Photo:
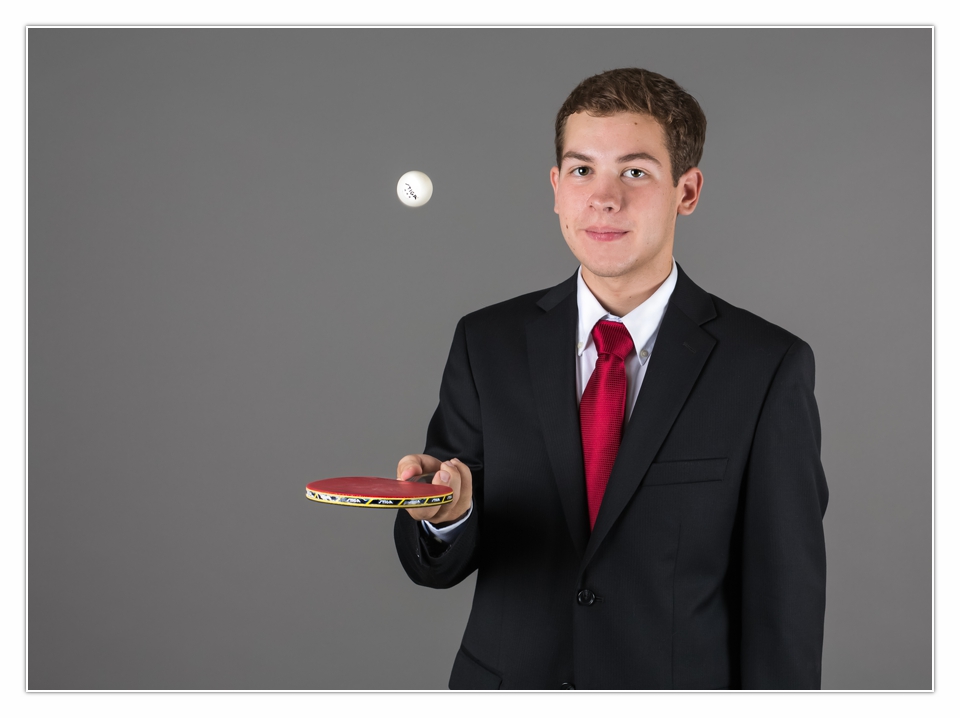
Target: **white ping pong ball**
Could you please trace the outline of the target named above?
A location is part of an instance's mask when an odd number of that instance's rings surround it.
[[[402,175],[397,184],[397,195],[402,203],[411,207],[418,207],[424,205],[430,200],[433,190],[433,184],[430,178],[425,173],[418,171],[409,171]]]

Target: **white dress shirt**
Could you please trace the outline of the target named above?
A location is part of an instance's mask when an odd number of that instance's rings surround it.
[[[587,286],[582,277],[582,265],[578,271],[577,282],[578,324],[577,335],[577,398],[579,402],[596,365],[598,354],[592,335],[593,328],[599,320],[620,321],[625,325],[634,343],[634,349],[624,361],[627,380],[627,391],[625,409],[625,420],[629,419],[632,414],[667,305],[676,285],[677,277],[677,264],[673,261],[671,271],[667,278],[649,298],[622,318],[608,313]],[[449,526],[439,529],[426,521],[421,521],[424,531],[447,544],[453,541],[472,512],[473,504],[463,518]]]
[[[579,401],[595,368],[598,354],[591,332],[598,321],[605,320],[624,323],[634,343],[634,349],[624,361],[627,380],[627,390],[625,410],[625,419],[629,419],[633,411],[666,307],[677,281],[677,268],[674,260],[669,276],[649,298],[622,318],[612,315],[605,310],[587,286],[582,277],[582,266],[578,273],[578,341],[577,384]]]

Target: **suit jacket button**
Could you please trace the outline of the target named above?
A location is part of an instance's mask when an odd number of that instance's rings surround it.
[[[565,682],[561,684],[560,688],[564,690],[575,690],[575,688],[574,684],[567,682]]]
[[[577,601],[580,606],[590,606],[595,602],[596,598],[595,594],[590,589],[582,589],[577,596]]]

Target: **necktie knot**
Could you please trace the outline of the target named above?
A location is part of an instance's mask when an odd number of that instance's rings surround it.
[[[634,348],[634,344],[628,330],[623,323],[606,320],[599,320],[593,329],[592,335],[599,354],[612,354],[624,360]]]

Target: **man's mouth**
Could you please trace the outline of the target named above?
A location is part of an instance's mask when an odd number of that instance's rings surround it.
[[[605,242],[614,241],[624,236],[628,231],[610,227],[594,227],[585,228],[585,232],[589,238],[596,241]]]

